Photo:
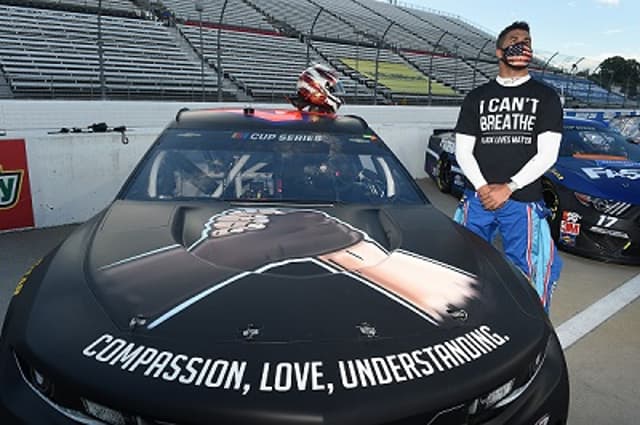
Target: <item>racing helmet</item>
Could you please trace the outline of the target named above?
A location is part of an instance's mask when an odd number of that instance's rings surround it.
[[[299,77],[297,84],[297,88],[298,96],[310,106],[310,110],[315,110],[325,112],[335,113],[344,102],[339,96],[345,94],[344,88],[339,80],[336,72],[327,66],[320,64],[316,64],[302,71]]]

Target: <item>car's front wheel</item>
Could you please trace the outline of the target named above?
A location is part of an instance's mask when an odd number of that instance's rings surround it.
[[[445,155],[443,155],[438,159],[437,166],[436,183],[440,191],[444,193],[450,193],[452,188],[453,176],[451,168],[451,160]]]

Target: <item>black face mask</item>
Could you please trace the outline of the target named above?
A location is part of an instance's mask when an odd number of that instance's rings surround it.
[[[532,51],[526,42],[520,42],[501,49],[503,53],[501,59],[505,64],[514,69],[519,70],[527,68],[531,62],[532,56]]]

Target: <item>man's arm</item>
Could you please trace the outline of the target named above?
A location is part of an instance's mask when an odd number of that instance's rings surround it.
[[[518,189],[523,187],[531,183],[543,175],[557,160],[562,134],[555,132],[547,131],[538,136],[538,153],[528,161],[516,174],[511,177],[511,181],[515,183]],[[502,184],[490,185],[491,190],[485,197],[481,197],[481,201],[486,208],[491,210],[499,208],[507,201],[513,192],[507,183]]]
[[[476,278],[412,254],[400,251],[388,253],[372,241],[364,240],[349,247],[318,256],[322,260],[341,269],[358,275],[402,300],[406,301],[426,313],[436,324],[445,320],[447,309],[451,307],[463,307],[471,300],[479,297],[478,283]]]
[[[517,184],[518,188],[522,188],[531,183],[543,175],[557,161],[562,135],[556,132],[546,131],[538,136],[538,153],[526,163],[510,180]]]
[[[455,139],[456,143],[455,148],[455,154],[458,164],[466,177],[477,191],[488,183],[482,174],[478,163],[473,154],[476,138],[475,136],[460,133],[456,133]]]

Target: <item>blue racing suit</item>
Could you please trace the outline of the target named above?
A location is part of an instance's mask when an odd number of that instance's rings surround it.
[[[495,239],[496,232],[500,232],[505,250],[505,255],[526,275],[538,294],[546,312],[549,313],[552,292],[558,280],[562,266],[562,262],[550,233],[550,228],[545,218],[549,213],[543,202],[523,202],[510,199],[499,209],[492,211],[484,208],[476,192],[467,188],[454,215],[454,220],[475,233],[490,243]]]

